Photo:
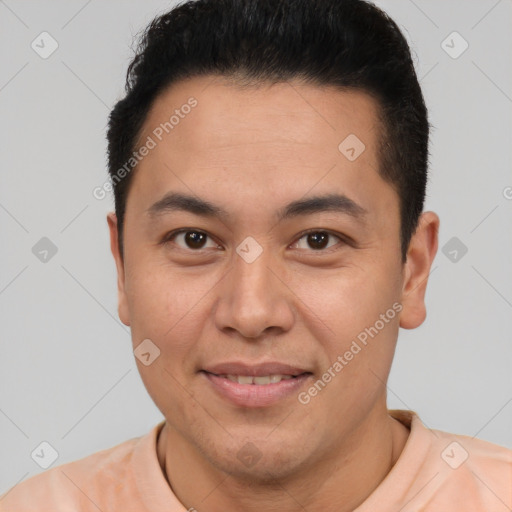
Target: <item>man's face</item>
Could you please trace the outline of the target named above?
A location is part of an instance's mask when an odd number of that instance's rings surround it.
[[[407,310],[395,307],[403,301],[407,271],[401,264],[399,202],[396,191],[377,174],[379,128],[375,101],[361,92],[347,92],[292,83],[244,89],[204,76],[177,83],[157,98],[145,122],[141,145],[151,136],[156,144],[137,166],[127,201],[124,234],[124,263],[116,252],[116,216],[110,215],[111,236],[119,272],[120,318],[131,327],[134,349],[147,338],[159,348],[160,356],[147,366],[136,360],[147,390],[180,440],[218,468],[250,475],[285,474],[348,446],[350,438],[385,409],[385,386],[392,360],[400,323],[407,324]],[[204,372],[226,362],[239,362],[251,366],[274,361],[309,373],[292,384],[287,380],[272,385],[274,390],[284,390],[283,382],[293,390],[266,394],[261,383],[253,398],[243,395],[251,384],[235,384],[227,395],[220,392],[226,384]],[[169,193],[177,193],[216,205],[225,215],[203,215],[172,206],[163,209],[161,200]],[[334,209],[298,208],[282,215],[290,203],[328,195],[344,195],[359,207]],[[154,131],[179,109],[180,119],[159,141]],[[255,465],[244,464],[242,459],[250,441],[262,457]],[[331,367],[331,379],[315,392],[308,391]],[[196,107],[180,109],[192,96],[198,101]]]

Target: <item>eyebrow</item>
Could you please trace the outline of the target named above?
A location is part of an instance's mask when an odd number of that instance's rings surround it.
[[[295,200],[276,212],[275,217],[279,221],[305,215],[326,212],[333,212],[347,215],[360,221],[364,220],[367,210],[343,194],[328,194],[304,199]],[[218,218],[227,218],[231,217],[229,213],[221,207],[203,199],[182,193],[170,192],[146,210],[149,216],[153,218],[173,211],[186,211],[199,216]]]

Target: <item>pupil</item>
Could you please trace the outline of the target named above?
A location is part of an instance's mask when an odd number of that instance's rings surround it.
[[[328,234],[326,233],[321,232],[319,233],[313,233],[308,235],[308,242],[313,249],[320,249],[324,248],[327,244]]]
[[[195,232],[187,232],[185,236],[186,244],[193,248],[201,248],[204,244],[205,239],[205,235],[203,233]]]

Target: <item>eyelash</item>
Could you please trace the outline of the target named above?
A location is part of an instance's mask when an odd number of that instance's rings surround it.
[[[316,249],[318,250],[311,249],[310,252],[328,254],[338,249],[336,247],[341,242],[343,245],[351,243],[343,235],[334,233],[333,231],[318,229],[310,229],[299,234],[295,241],[290,245],[294,245],[307,235],[321,233],[326,234],[330,237],[336,238],[340,241],[336,245],[323,249]],[[205,235],[213,241],[212,237],[207,233],[201,230],[192,228],[181,228],[183,229],[176,230],[169,233],[164,237],[161,243],[165,245],[166,244],[173,241],[180,234],[192,232]],[[185,249],[181,247],[179,249],[199,253],[208,249],[198,249],[196,250],[188,248]]]

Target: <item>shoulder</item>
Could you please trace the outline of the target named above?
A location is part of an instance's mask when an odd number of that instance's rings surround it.
[[[0,512],[36,512],[44,510],[51,510],[55,512],[87,511],[92,510],[96,512],[102,503],[113,503],[112,496],[119,497],[126,491],[132,477],[132,459],[135,447],[143,437],[137,437],[123,442],[110,448],[96,452],[81,459],[54,467],[36,475],[16,485],[0,496]]]
[[[482,511],[491,512],[495,511],[508,510],[512,509],[512,450],[490,442],[465,435],[450,433],[438,430],[430,430],[433,437],[430,454],[426,461],[426,466],[431,468],[431,474],[436,468],[437,473],[432,482],[432,488],[443,503],[458,503],[465,506],[467,511]]]
[[[399,494],[402,498],[403,504],[407,503],[416,509],[426,511],[451,510],[456,503],[457,508],[466,512],[498,512],[512,510],[512,450],[502,446],[466,435],[456,434],[429,428],[421,421],[417,413],[413,411],[391,410],[390,414],[410,429],[409,438],[401,455],[389,476],[386,489],[390,495]]]
[[[443,461],[453,474],[459,473],[476,482],[479,486],[487,484],[491,487],[508,490],[510,499],[512,480],[512,450],[502,446],[483,440],[459,434],[452,434],[440,431],[434,431],[438,437],[435,444]],[[511,506],[512,501],[508,501]]]

